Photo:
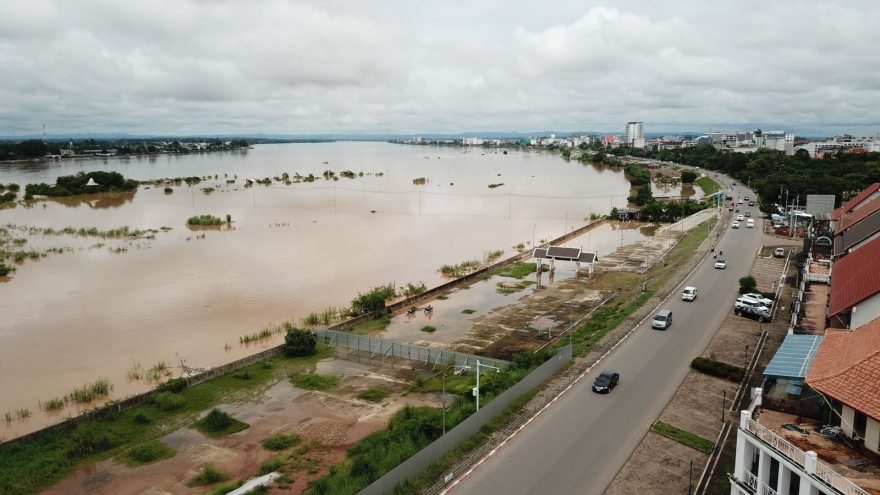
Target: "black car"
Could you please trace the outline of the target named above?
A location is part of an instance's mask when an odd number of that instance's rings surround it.
[[[609,393],[619,382],[619,373],[609,371],[605,370],[595,380],[592,389],[594,392],[601,393]]]
[[[767,322],[771,321],[772,317],[770,313],[760,307],[748,306],[742,306],[744,307],[735,308],[734,312],[738,316],[749,318],[762,322]]]
[[[755,205],[754,201],[750,201],[749,204],[749,206],[755,206]]]

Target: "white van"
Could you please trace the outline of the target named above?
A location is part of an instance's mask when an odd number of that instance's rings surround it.
[[[746,223],[746,227],[749,228],[754,228],[754,220],[750,218],[749,218]]]
[[[672,321],[672,311],[670,310],[662,309],[656,313],[652,321],[652,329],[658,329],[665,330],[671,325]]]

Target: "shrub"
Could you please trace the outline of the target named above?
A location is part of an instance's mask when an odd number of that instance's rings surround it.
[[[376,403],[380,402],[389,396],[389,392],[381,389],[375,388],[370,388],[358,395],[359,399],[368,401]]]
[[[152,422],[152,420],[145,412],[141,411],[140,411],[133,417],[133,421],[138,424],[148,424]]]
[[[742,368],[712,359],[697,357],[691,363],[691,367],[696,370],[710,375],[736,382],[742,379],[744,371]]]
[[[436,327],[428,325],[422,328],[421,331],[432,333],[436,331]]]
[[[232,424],[233,418],[228,414],[214,407],[202,421],[204,426],[210,430],[221,431]]]
[[[163,189],[166,194],[170,194],[173,193],[173,189],[169,187],[167,187]]]
[[[263,442],[263,446],[268,450],[275,451],[279,451],[284,450],[298,444],[301,440],[299,436],[295,434],[286,435],[284,434],[279,434],[269,438]]]
[[[217,469],[211,463],[207,463],[203,467],[199,474],[190,482],[190,485],[197,486],[211,484],[227,480],[229,476],[227,473]]]
[[[224,495],[235,490],[243,485],[244,483],[243,481],[239,480],[215,487],[214,489],[210,491],[208,495]]]
[[[185,378],[179,377],[181,378],[173,378],[159,384],[158,389],[164,391],[175,393],[178,393],[182,391],[186,388],[187,383]]]
[[[284,462],[284,457],[278,456],[260,465],[258,472],[259,476],[265,475],[278,470],[283,466]]]
[[[292,381],[294,385],[300,388],[310,390],[324,390],[335,387],[339,382],[339,377],[330,375],[323,375],[310,373],[295,376]]]
[[[740,277],[739,282],[740,287],[739,292],[741,294],[752,292],[755,292],[757,289],[757,283],[754,277],[750,276]]]
[[[120,456],[120,460],[124,463],[130,466],[137,466],[147,464],[172,457],[177,453],[174,449],[164,444],[157,440],[152,440],[128,450]]]
[[[12,270],[12,268],[4,264],[0,263],[0,276],[5,276],[9,274]]]
[[[185,402],[184,397],[168,392],[160,392],[152,397],[152,403],[161,410],[168,411],[178,409],[184,406]]]
[[[238,432],[248,428],[248,424],[237,420],[228,414],[216,408],[214,408],[204,417],[191,426],[207,436],[212,437],[218,437]]]
[[[292,357],[305,356],[314,354],[317,342],[314,334],[309,329],[301,329],[290,327],[285,337],[285,348],[287,355]]]

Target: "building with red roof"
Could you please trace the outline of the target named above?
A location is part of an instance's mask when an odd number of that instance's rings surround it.
[[[864,447],[880,454],[880,319],[876,319],[852,331],[827,329],[805,382],[813,389],[822,394],[833,410],[830,422],[839,426],[847,436],[864,439]]]
[[[834,263],[830,279],[830,294],[828,310],[829,326],[835,328],[847,328],[854,329],[880,317],[880,239],[875,238]]]

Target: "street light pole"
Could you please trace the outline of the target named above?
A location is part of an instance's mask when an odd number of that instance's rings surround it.
[[[479,386],[480,368],[481,366],[485,368],[491,368],[495,369],[498,374],[501,369],[493,366],[486,365],[482,365],[479,360],[476,361],[477,369],[476,386],[474,390],[474,394],[476,397],[476,410],[479,411],[480,404],[479,399],[480,399],[479,390]]]

